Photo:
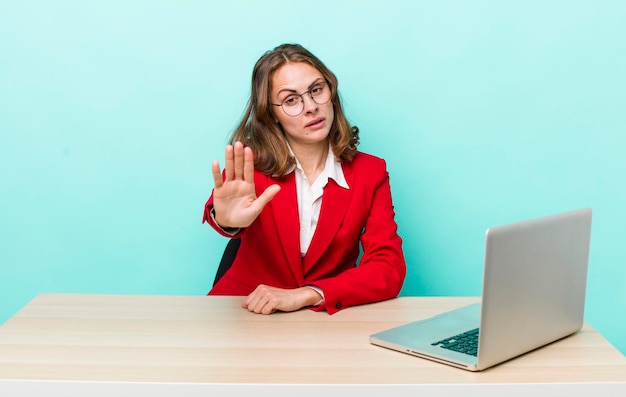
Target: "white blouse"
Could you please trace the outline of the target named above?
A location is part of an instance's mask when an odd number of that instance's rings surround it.
[[[323,191],[330,177],[342,188],[349,189],[340,163],[338,162],[330,146],[324,169],[312,183],[308,180],[299,162],[296,157],[295,173],[300,226],[300,251],[303,258],[306,253],[310,244],[317,226],[320,213]]]

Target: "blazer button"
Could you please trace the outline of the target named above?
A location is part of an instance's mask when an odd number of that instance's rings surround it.
[[[336,309],[339,310],[342,308],[342,304],[341,302],[337,302],[335,306]]]

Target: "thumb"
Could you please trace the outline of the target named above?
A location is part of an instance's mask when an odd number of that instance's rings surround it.
[[[256,201],[263,207],[273,199],[280,190],[281,189],[279,185],[275,184],[266,188],[263,193],[259,196],[258,197]]]

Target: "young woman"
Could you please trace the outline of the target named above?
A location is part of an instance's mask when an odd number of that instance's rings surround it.
[[[270,314],[276,311],[294,311],[306,307],[333,313],[351,306],[394,298],[399,294],[406,274],[406,266],[394,213],[388,174],[384,160],[358,151],[358,130],[347,121],[340,101],[337,78],[320,60],[300,45],[284,44],[265,54],[257,62],[253,70],[251,97],[245,114],[225,150],[225,167],[222,171],[217,161],[212,162],[212,170],[215,187],[205,206],[203,220],[224,236],[242,239],[233,264],[210,291],[210,295],[245,295],[242,306],[256,313]]]

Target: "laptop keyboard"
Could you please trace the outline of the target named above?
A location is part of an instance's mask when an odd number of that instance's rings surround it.
[[[478,341],[479,329],[477,328],[472,330],[432,343],[433,346],[439,346],[443,348],[467,354],[474,356],[477,356],[478,345]]]

